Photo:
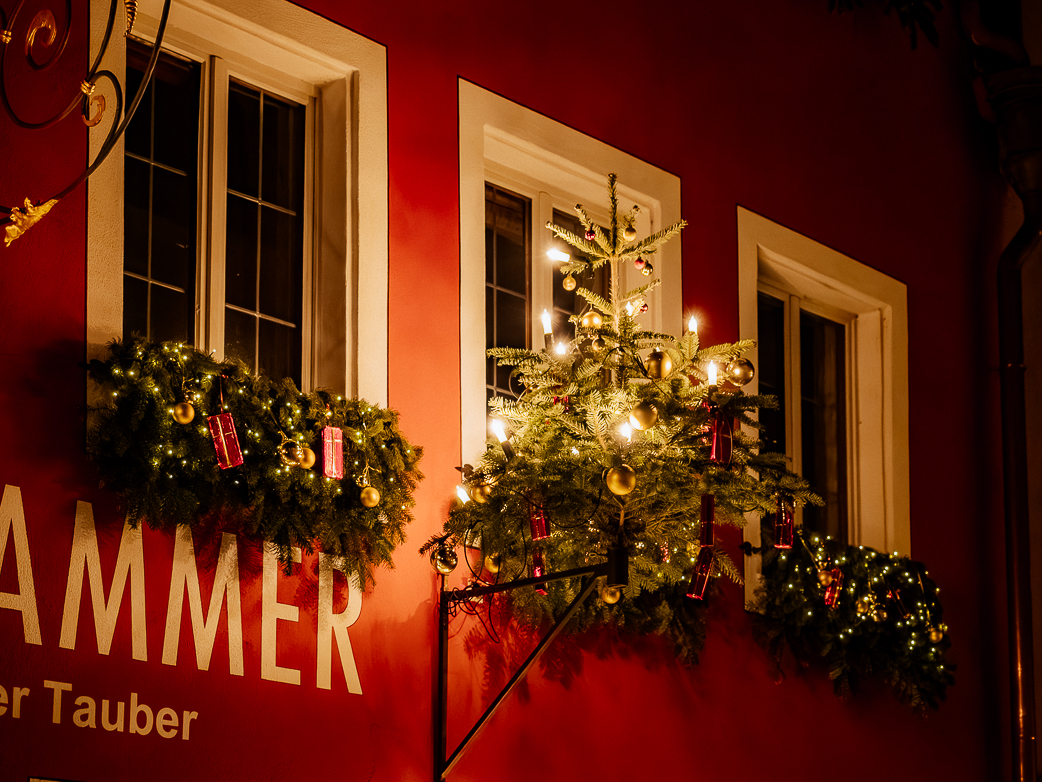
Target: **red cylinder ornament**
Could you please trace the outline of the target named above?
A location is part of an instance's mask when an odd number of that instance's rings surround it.
[[[832,578],[825,591],[824,601],[826,606],[834,610],[838,607],[838,603],[843,583],[843,573],[838,567],[834,567],[829,571]]]
[[[774,548],[779,549],[789,549],[793,548],[794,532],[794,509],[791,503],[779,496],[778,501],[778,507],[775,515],[774,530]]]
[[[533,541],[537,541],[545,539],[549,536],[549,527],[544,509],[538,505],[532,504],[530,507],[530,521],[531,537]]]
[[[714,550],[711,546],[700,550],[687,592],[687,596],[699,600],[703,599],[711,575],[714,556]]]
[[[321,435],[323,462],[323,475],[328,478],[343,479],[343,431],[338,427],[324,427],[321,431]]]
[[[546,568],[543,553],[538,547],[533,550],[533,557],[532,576],[536,578],[543,577],[546,573]],[[535,591],[543,596],[549,593],[546,582],[535,584]]]
[[[207,420],[214,443],[219,467],[223,470],[244,464],[231,412],[216,415],[209,416]]]

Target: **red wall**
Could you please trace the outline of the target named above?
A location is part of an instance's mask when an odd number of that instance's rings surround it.
[[[173,542],[167,536],[145,533],[148,662],[132,660],[127,597],[109,656],[96,653],[89,593],[84,594],[76,651],[57,648],[76,500],[92,501],[99,530],[120,525],[114,500],[100,491],[82,454],[85,242],[82,188],[0,257],[0,330],[5,382],[0,383],[0,485],[19,486],[24,503],[44,643],[24,644],[19,613],[0,608],[0,687],[30,687],[22,717],[0,716],[0,778],[38,774],[87,782],[128,779],[429,779],[431,764],[430,706],[435,614],[433,573],[415,551],[444,519],[459,462],[457,77],[463,77],[681,176],[683,199],[684,303],[707,314],[702,333],[710,342],[737,338],[736,207],[738,203],[908,283],[913,548],[942,586],[958,681],[938,715],[920,721],[877,686],[844,703],[834,698],[824,669],[794,670],[780,686],[771,681],[767,658],[753,642],[740,588],[726,587],[710,610],[709,640],[699,666],[683,670],[656,644],[583,659],[583,673],[568,688],[533,675],[525,698],[511,697],[451,778],[544,779],[802,779],[822,775],[850,780],[995,778],[1007,766],[1005,620],[998,468],[993,276],[1000,181],[990,135],[973,108],[968,58],[949,9],[941,13],[941,48],[910,51],[902,31],[875,6],[843,16],[828,15],[825,1],[730,4],[579,4],[397,3],[313,1],[302,4],[388,46],[390,194],[390,398],[409,437],[426,449],[415,519],[394,571],[382,572],[350,634],[364,695],[349,695],[335,663],[332,691],[316,690],[314,628],[305,609],[299,625],[279,623],[279,663],[303,669],[300,687],[259,679],[259,583],[244,578],[245,677],[228,675],[226,623],[220,625],[209,672],[197,671],[185,615],[177,667],[160,663]],[[46,679],[73,683],[73,693],[126,701],[133,690],[148,704],[199,711],[190,742],[73,727],[69,701],[61,724],[53,725]],[[55,144],[17,133],[0,123],[6,165],[0,173],[0,203],[40,196],[84,159],[84,129],[71,122]],[[453,657],[451,744],[463,735],[478,704],[483,669],[460,653]],[[0,571],[0,592],[18,592],[10,543]],[[115,533],[101,540],[103,571],[110,577],[119,544]],[[86,59],[82,19],[67,58]],[[297,575],[280,585],[281,601],[299,599]],[[460,649],[465,631],[454,624],[453,648]],[[35,156],[11,155],[24,142]]]

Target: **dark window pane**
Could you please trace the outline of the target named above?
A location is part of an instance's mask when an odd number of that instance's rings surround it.
[[[260,311],[264,314],[299,325],[301,321],[302,295],[302,250],[301,219],[268,207],[263,207],[261,213]]]
[[[229,90],[228,113],[228,153],[227,158],[228,188],[255,197],[259,196],[260,162],[259,154],[260,136],[260,92],[233,81]]]
[[[497,292],[496,301],[496,345],[502,347],[513,347],[524,348],[527,343],[527,333],[526,302],[524,298],[505,292]]]
[[[299,214],[303,206],[303,181],[304,171],[303,162],[305,109],[302,105],[290,103],[265,95],[263,110],[263,200],[294,210]]]
[[[555,312],[554,325],[556,337],[570,339],[574,337],[574,328],[568,322],[568,318],[584,309],[587,303],[573,291],[566,291],[563,286],[565,276],[561,271],[561,264],[553,262],[553,304]],[[607,298],[608,290],[608,266],[606,265],[592,272],[586,272],[574,275],[577,288],[581,287]],[[553,214],[554,223],[581,237],[585,233],[577,216],[556,210]],[[559,238],[555,243],[562,251],[575,255],[579,252]]]
[[[125,144],[125,152],[145,157],[150,157],[151,147],[151,119],[152,89],[150,85],[137,108],[133,120],[128,126],[124,134]],[[143,78],[143,70],[147,65],[150,49],[128,39],[127,44],[126,99],[128,105],[136,94]]]
[[[845,397],[845,325],[805,312],[800,312],[801,401],[803,473],[813,489],[826,501],[823,508],[806,507],[804,511],[804,528],[828,535],[845,542],[847,529],[846,422]]]
[[[258,204],[229,193],[227,205],[226,280],[225,302],[254,311],[257,305],[257,236]]]
[[[524,243],[517,241],[514,237],[497,233],[496,238],[496,285],[501,288],[507,289],[523,295],[527,293],[527,260]]]
[[[277,378],[292,377],[299,387],[300,380],[301,342],[299,329],[261,319],[260,324],[259,360],[261,372],[270,377]]]
[[[226,358],[240,360],[247,364],[251,369],[255,369],[257,317],[226,308],[225,333],[225,350]]]
[[[786,453],[785,422],[785,360],[784,327],[785,308],[783,301],[762,293],[758,296],[758,366],[759,393],[776,397],[780,406],[776,409],[760,408],[759,421],[764,427],[760,433],[762,452]]]
[[[199,115],[199,64],[163,54],[159,60],[153,80],[153,88],[155,93],[153,142],[153,159],[160,163],[184,172],[195,171],[197,158]]]
[[[186,290],[192,289],[195,272],[195,185],[193,180],[184,175],[173,173],[162,168],[153,167],[152,257],[151,274],[153,279],[162,281]]]
[[[191,318],[191,311],[194,307],[194,301],[190,302],[187,294],[154,284],[151,287],[151,328],[150,339],[157,341],[189,341],[189,325]]]
[[[125,159],[124,244],[124,270],[144,276],[148,276],[149,254],[149,163],[128,157]],[[130,127],[135,127],[133,122]]]
[[[494,247],[495,233],[493,227],[487,224],[485,231],[485,240],[486,284],[495,284],[495,262]]]
[[[123,305],[123,333],[125,338],[135,333],[148,338],[148,320],[147,316],[148,300],[148,283],[133,277],[124,276]]]

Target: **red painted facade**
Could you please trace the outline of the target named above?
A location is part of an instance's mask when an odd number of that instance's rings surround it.
[[[991,779],[1008,767],[1005,592],[1002,551],[993,283],[1005,186],[996,170],[993,137],[974,106],[969,58],[949,8],[940,15],[941,47],[912,51],[895,21],[875,7],[829,16],[826,1],[743,4],[503,4],[353,3],[310,0],[301,4],[387,46],[390,203],[389,400],[410,440],[425,448],[415,521],[391,571],[381,572],[349,634],[364,694],[349,694],[334,651],[332,690],[316,688],[316,633],[304,575],[280,578],[278,600],[302,606],[298,623],[278,622],[278,664],[302,671],[299,686],[260,678],[261,587],[256,554],[240,537],[245,675],[229,673],[227,619],[219,624],[209,671],[198,670],[186,607],[176,666],[161,663],[174,541],[160,533],[144,532],[146,661],[133,659],[129,587],[108,655],[98,654],[89,592],[84,585],[75,650],[58,647],[78,500],[92,503],[107,591],[119,548],[120,517],[115,498],[101,490],[83,452],[86,194],[81,187],[10,248],[0,250],[0,445],[0,486],[20,487],[43,643],[25,643],[21,612],[0,608],[0,681],[9,702],[0,717],[0,779],[51,778],[73,780],[430,779],[432,766],[431,677],[435,655],[435,578],[416,548],[441,524],[453,493],[460,458],[457,77],[465,78],[680,176],[683,200],[684,303],[706,313],[700,329],[709,342],[737,339],[736,205],[745,206],[908,284],[912,542],[943,591],[958,680],[941,711],[924,722],[897,703],[880,683],[844,703],[833,696],[826,670],[792,668],[782,684],[773,683],[767,658],[753,640],[740,589],[726,585],[709,610],[709,638],[699,666],[681,669],[664,646],[644,643],[582,658],[583,672],[568,688],[533,675],[526,695],[508,700],[450,779],[667,779]],[[41,197],[74,174],[86,156],[86,129],[76,120],[41,135],[17,131],[0,119],[0,203]],[[131,695],[154,711],[196,712],[189,738],[103,729],[102,699],[131,707]],[[463,736],[480,707],[481,663],[453,656],[450,745]],[[75,21],[62,77],[75,82],[87,59],[86,24]],[[0,593],[19,594],[13,539],[8,539],[0,568]],[[98,727],[76,727],[73,717],[79,695],[97,700]],[[11,98],[43,103],[48,91],[23,82]],[[53,721],[54,691],[44,681],[69,683],[57,725]],[[200,568],[204,607],[213,575]],[[13,688],[29,688],[15,717]]]

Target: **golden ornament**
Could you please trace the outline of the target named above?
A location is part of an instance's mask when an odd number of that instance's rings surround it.
[[[590,349],[594,352],[593,353],[598,355],[602,353],[606,348],[606,343],[602,338],[598,337],[593,340],[590,345]]]
[[[654,269],[652,264],[650,261],[646,261],[644,265],[640,269],[641,273],[645,276],[649,276],[654,273]]]
[[[492,487],[486,484],[482,484],[474,487],[470,492],[471,499],[480,504],[487,503]]]
[[[194,420],[195,414],[194,407],[188,402],[182,402],[175,405],[172,411],[172,415],[175,421],[180,424],[189,424]]]
[[[622,496],[628,494],[635,488],[637,481],[636,475],[633,469],[629,465],[623,464],[621,466],[612,468],[607,472],[606,479],[606,483],[610,491],[614,494]]]
[[[442,543],[434,549],[430,556],[430,561],[432,566],[436,572],[442,575],[449,575],[456,567],[458,563],[457,553]]]
[[[499,554],[490,554],[485,557],[484,564],[486,570],[490,573],[494,574],[499,572],[502,566],[502,556]]]
[[[873,609],[872,601],[866,597],[861,597],[857,603],[856,608],[858,614],[862,615],[870,613]]]
[[[301,457],[299,461],[299,466],[304,469],[311,469],[314,465],[316,461],[316,455],[314,451],[307,447],[301,447]]]
[[[584,329],[596,329],[601,327],[603,323],[603,318],[600,312],[594,310],[590,310],[583,314],[580,320],[580,326]]]
[[[367,486],[362,489],[360,497],[362,505],[368,508],[376,507],[380,501],[381,496],[378,490],[371,486]]]
[[[298,443],[286,437],[279,447],[279,457],[283,464],[287,466],[298,466],[303,456],[303,450]]]
[[[55,198],[35,207],[28,198],[24,199],[24,208],[15,207],[11,212],[9,218],[10,222],[5,228],[5,246],[9,246],[26,231],[44,217],[57,202]]]
[[[755,370],[753,364],[747,359],[741,357],[730,362],[726,367],[725,371],[728,378],[732,383],[738,386],[743,386],[750,382],[755,376]]]
[[[657,423],[658,415],[657,409],[648,401],[642,401],[633,408],[630,415],[630,424],[634,429],[645,430]]]
[[[649,355],[646,365],[647,374],[649,378],[656,379],[663,379],[669,375],[672,371],[672,361],[670,357],[660,349],[655,349]]]
[[[820,569],[818,572],[817,577],[820,584],[827,587],[833,582],[833,575],[830,570],[824,569]]]
[[[931,627],[929,630],[928,636],[931,643],[940,643],[944,637],[944,633],[939,629],[935,627]]]
[[[563,279],[562,286],[566,291],[573,291],[577,287],[577,283],[574,277],[569,275]]]
[[[882,608],[876,608],[872,616],[873,620],[878,623],[884,622],[887,618],[887,612]]]
[[[617,586],[604,586],[600,592],[600,598],[605,604],[612,605],[619,602],[622,597],[622,590]]]
[[[636,229],[632,226],[627,226],[623,231],[623,236],[626,242],[631,242],[635,240],[637,234]]]

